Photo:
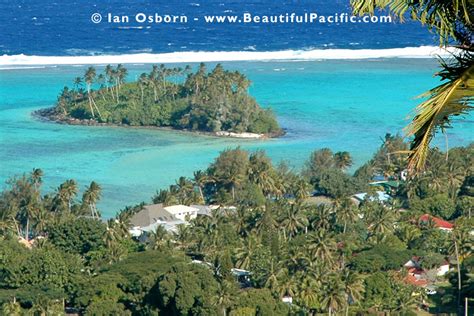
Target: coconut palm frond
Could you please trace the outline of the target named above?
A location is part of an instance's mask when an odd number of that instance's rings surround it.
[[[472,28],[474,20],[474,12],[471,0],[426,0],[422,1],[404,0],[351,0],[354,14],[359,15],[369,14],[372,15],[378,10],[387,10],[402,21],[408,16],[412,19],[418,21],[432,29],[440,36],[440,45],[446,45],[450,38],[457,39],[462,36],[463,28]]]
[[[410,7],[409,1],[405,0],[351,0],[351,5],[353,9],[354,14],[359,15],[369,14],[372,15],[376,12],[377,9],[388,9],[401,20],[403,20],[406,13]]]
[[[444,132],[450,125],[452,118],[473,109],[474,95],[474,46],[472,40],[472,31],[474,27],[474,0],[423,0],[419,1],[411,0],[351,0],[354,14],[359,15],[369,14],[373,15],[379,10],[386,10],[401,21],[409,17],[424,24],[438,35],[440,45],[445,47],[453,44],[458,50],[454,51],[453,59],[449,62],[443,60],[439,61],[443,70],[436,74],[444,82],[420,97],[428,98],[416,108],[414,118],[406,129],[407,135],[413,137],[410,150],[408,167],[413,173],[422,170],[424,166],[430,142],[438,130]]]
[[[416,172],[422,170],[425,164],[430,142],[438,130],[444,130],[449,127],[453,117],[464,114],[468,111],[473,109],[474,95],[474,69],[473,56],[468,54],[465,57],[457,56],[454,63],[449,64],[444,62],[442,64],[444,70],[438,74],[443,79],[449,80],[419,97],[427,97],[427,100],[418,105],[415,111],[415,115],[411,123],[407,126],[406,131],[407,136],[415,136],[411,144],[408,166],[409,170]],[[467,65],[463,62],[467,60]]]

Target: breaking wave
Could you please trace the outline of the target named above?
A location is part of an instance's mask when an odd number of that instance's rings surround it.
[[[21,54],[17,55],[6,55],[0,56],[0,66],[21,66],[44,65],[59,65],[112,64],[121,63],[125,64],[140,63],[183,63],[206,62],[243,61],[271,61],[284,60],[301,61],[337,59],[355,59],[398,58],[431,58],[438,55],[443,56],[449,55],[451,51],[431,46],[422,46],[420,47],[392,48],[388,49],[325,49],[303,50],[290,50],[259,52],[257,51],[224,51],[207,52],[203,51],[160,53],[155,54],[151,53],[122,54],[116,55],[72,56],[33,56]]]

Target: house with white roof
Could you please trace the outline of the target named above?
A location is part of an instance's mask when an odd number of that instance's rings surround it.
[[[368,200],[373,201],[377,200],[383,203],[387,202],[391,199],[390,195],[383,191],[376,191],[375,194],[375,196],[370,196]],[[368,195],[368,193],[364,193],[366,192],[362,193],[355,194],[352,196],[353,200],[357,203],[359,203],[365,200]]]
[[[198,208],[182,205],[174,205],[172,206],[164,207],[165,212],[166,211],[172,216],[176,219],[178,219],[184,221],[188,221],[196,218],[199,210]]]
[[[152,205],[145,205],[143,209],[133,215],[130,221],[132,225],[129,231],[132,236],[139,237],[144,233],[155,232],[158,226],[163,226],[168,231],[174,232],[177,230],[177,226],[181,224],[187,224],[189,220],[196,218],[198,213],[198,208],[181,205],[176,205],[164,207],[163,204],[154,204]]]

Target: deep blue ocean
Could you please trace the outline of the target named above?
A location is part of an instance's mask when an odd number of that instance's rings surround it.
[[[138,0],[67,1],[39,0],[0,0],[0,54],[14,55],[18,54],[55,56],[60,55],[116,54],[146,52],[154,53],[192,51],[243,51],[247,50],[266,51],[330,48],[374,49],[408,47],[414,47],[437,44],[434,35],[415,22],[383,24],[274,24],[270,25],[254,24],[206,24],[202,18],[204,15],[241,14],[245,12],[262,15],[293,13],[315,12],[321,15],[328,15],[351,12],[348,0],[296,0],[290,1],[246,0],[192,0],[188,1]],[[119,26],[106,23],[94,24],[90,20],[92,13],[123,15],[134,15],[140,12],[147,14],[160,14],[185,15],[189,17],[188,24],[139,24],[132,20],[130,24]],[[199,21],[194,21],[192,17],[198,17]]]

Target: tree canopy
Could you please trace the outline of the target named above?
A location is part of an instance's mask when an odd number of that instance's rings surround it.
[[[200,64],[197,70],[193,72],[191,66],[168,68],[163,64],[159,66],[153,66],[149,73],[142,73],[135,82],[126,82],[128,71],[123,65],[105,67],[104,72],[98,75],[95,67],[89,67],[83,76],[76,79],[72,88],[65,87],[58,97],[55,118],[66,122],[72,118],[84,121],[91,120],[101,123],[119,124],[135,126],[154,126],[208,132],[227,132],[242,133],[246,132],[276,136],[280,135],[282,131],[270,109],[262,109],[253,97],[248,94],[248,89],[251,83],[243,74],[237,71],[232,72],[224,69],[219,63],[209,73],[205,64]],[[81,88],[84,82],[87,89]]]
[[[472,257],[471,184],[474,146],[451,149],[448,157],[436,148],[429,152],[425,174],[404,181],[400,175],[406,167],[406,160],[386,154],[407,145],[397,136],[387,135],[371,159],[351,175],[345,166],[352,160],[347,152],[333,153],[328,149],[316,149],[301,170],[289,168],[286,164],[275,165],[263,151],[248,152],[240,148],[225,149],[206,169],[195,172],[192,178],[181,177],[167,189],[161,189],[153,199],[157,204],[212,204],[221,205],[208,216],[200,216],[169,232],[162,225],[142,239],[133,238],[129,233],[131,216],[142,209],[141,205],[125,208],[110,220],[100,220],[100,211],[96,205],[100,195],[100,185],[94,182],[85,187],[84,194],[79,199],[76,180],[66,180],[51,192],[42,192],[43,174],[40,169],[12,178],[0,194],[0,303],[3,312],[62,313],[65,308],[86,315],[265,315],[311,314],[320,313],[411,313],[428,301],[431,311],[455,312],[471,290],[474,267]],[[405,263],[415,257],[420,267],[439,292],[426,298],[424,289],[411,283]],[[368,185],[374,176],[382,176],[388,181],[400,183],[396,190]],[[423,214],[450,221],[453,227],[449,232],[440,230],[433,220],[420,221]],[[437,276],[437,268],[446,261],[453,269],[445,276]],[[386,190],[391,200],[383,202],[376,199],[375,190]],[[351,200],[352,193],[368,192],[366,199],[357,204]],[[248,279],[237,276],[234,269],[248,273]],[[282,302],[291,298],[292,304]]]

